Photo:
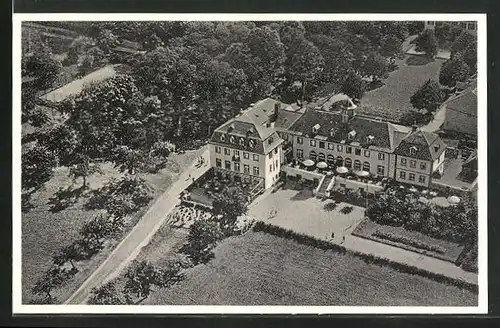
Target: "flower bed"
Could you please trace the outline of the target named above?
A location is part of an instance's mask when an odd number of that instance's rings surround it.
[[[408,245],[417,248],[428,251],[435,252],[440,254],[444,254],[447,250],[445,248],[435,245],[430,245],[421,241],[406,237],[401,236],[386,232],[382,232],[378,230],[371,236],[391,241]]]

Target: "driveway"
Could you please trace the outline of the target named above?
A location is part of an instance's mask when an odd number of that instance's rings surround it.
[[[148,244],[151,239],[167,218],[168,215],[179,202],[179,194],[192,183],[192,178],[197,178],[204,174],[209,168],[209,153],[207,147],[202,154],[207,164],[200,167],[196,167],[195,161],[182,173],[177,181],[162,195],[156,201],[131,231],[113,251],[105,261],[100,266],[64,304],[84,304],[93,288],[99,286],[117,276],[139,253],[142,247]]]

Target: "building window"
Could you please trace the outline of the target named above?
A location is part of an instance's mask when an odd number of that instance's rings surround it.
[[[363,161],[363,170],[369,172],[370,172],[370,163],[365,161],[364,163]]]
[[[310,151],[309,158],[314,161],[316,161],[317,157],[316,159],[316,155],[315,151]]]
[[[240,146],[244,146],[245,142],[245,139],[241,137],[239,140],[239,142]]]
[[[348,146],[346,146],[346,153],[350,154],[351,152],[352,154],[352,147]]]
[[[337,145],[337,150],[338,152],[342,152],[343,150],[343,146],[341,145]]]
[[[334,150],[335,149],[335,145],[332,143],[328,143],[328,149],[330,150]]]
[[[357,160],[355,160],[354,163],[354,170],[356,171],[360,171],[361,169],[361,161]]]
[[[355,155],[360,156],[361,154],[361,149],[359,148],[355,148]]]
[[[259,161],[259,155],[257,154],[253,154],[253,160],[255,161]]]
[[[400,179],[406,179],[406,172],[402,171],[400,171]]]
[[[286,141],[288,141],[289,137],[288,139],[288,134],[282,134],[283,139]]]
[[[220,140],[223,142],[225,142],[225,135],[223,134],[220,135]]]
[[[219,146],[215,146],[215,152],[217,153],[221,153],[221,147]]]
[[[409,180],[411,181],[415,181],[415,174],[413,173],[409,173]]]
[[[420,165],[420,169],[422,170],[426,170],[426,166],[427,166],[425,162],[421,162]]]
[[[318,161],[325,161],[326,157],[325,159],[325,154],[323,153],[319,153],[318,156]]]
[[[226,155],[230,155],[230,149],[226,148],[224,148],[224,154]]]
[[[345,165],[344,164],[344,162],[342,157],[340,156],[338,156],[336,161],[336,165],[339,166]]]
[[[235,142],[236,141],[234,136],[230,136],[230,143],[234,144]]]
[[[271,159],[273,155],[272,152],[273,151],[269,152],[268,156],[269,158],[270,159]]]
[[[276,159],[275,164],[275,165],[278,170],[279,165],[279,161],[277,160]]]
[[[420,175],[419,178],[419,182],[422,183],[426,183],[426,177],[424,175]]]
[[[271,164],[269,164],[269,171],[272,172],[273,170],[273,165]]]
[[[352,169],[352,160],[350,158],[346,158],[345,161],[345,167],[350,169],[351,167]]]
[[[324,149],[325,147],[325,142],[321,141],[319,143],[319,148]]]
[[[378,153],[378,159],[381,160],[385,160],[385,154],[383,153]]]
[[[407,160],[405,158],[401,158],[400,164],[403,166],[406,166],[407,164]]]
[[[377,168],[377,174],[379,175],[383,175],[381,176],[385,175],[385,167],[381,165],[378,165]]]
[[[303,138],[301,137],[297,137],[297,143],[299,144],[303,144]]]
[[[236,162],[234,164],[234,171],[239,172],[240,172],[240,163]]]
[[[327,161],[328,165],[334,165],[335,163],[335,157],[333,155],[329,154],[327,157]]]
[[[257,176],[260,174],[259,169],[259,167],[255,167],[254,165],[253,170],[253,174]]]
[[[303,150],[301,149],[297,149],[297,153],[296,151],[297,157],[299,159],[303,159]]]
[[[220,167],[218,168],[222,167],[221,159],[220,158],[216,158],[216,167]]]
[[[273,143],[273,139],[271,136],[268,140],[268,144],[272,144]]]
[[[410,148],[410,153],[411,155],[415,155],[417,151],[417,148],[413,146],[411,147]]]
[[[244,173],[246,174],[250,174],[250,170],[249,165],[245,164],[244,167]]]
[[[255,146],[255,141],[254,140],[250,140],[249,143],[249,147],[253,149]]]
[[[364,152],[364,156],[369,158],[370,156],[370,151],[369,150],[365,150]]]
[[[249,153],[248,152],[244,152],[243,155],[244,159],[249,159]]]
[[[316,145],[316,140],[310,140],[310,145],[311,147],[315,147]]]
[[[241,156],[240,155],[240,151],[238,150],[234,150],[233,153],[234,151],[234,156],[237,157]]]
[[[278,152],[278,147],[277,147],[274,149],[274,153],[277,154]]]
[[[231,162],[227,160],[225,162],[225,169],[230,170],[231,170]]]
[[[416,168],[416,160],[410,160],[410,167],[412,168]]]
[[[475,24],[473,23],[469,23],[467,29],[470,30],[475,30],[476,28]]]

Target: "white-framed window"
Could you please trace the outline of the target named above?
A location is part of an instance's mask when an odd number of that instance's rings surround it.
[[[277,160],[276,159],[275,164],[275,165],[278,170],[279,166],[279,161]]]
[[[381,176],[385,175],[385,167],[382,165],[378,165],[377,168],[377,174],[379,175],[383,175]]]
[[[224,154],[226,155],[230,155],[230,149],[228,148],[224,148]]]
[[[400,171],[400,178],[402,179],[406,179],[406,172],[402,171]]]
[[[348,154],[352,153],[352,147],[348,146],[346,146],[346,153],[350,153]]]
[[[221,147],[219,146],[215,146],[215,152],[220,154],[221,152]]]
[[[246,174],[250,174],[250,166],[247,164],[245,164],[244,167],[244,173]]]
[[[366,161],[364,162],[363,163],[363,170],[369,172],[370,172],[370,163]]]
[[[230,143],[234,144],[236,141],[236,140],[235,136],[230,136],[230,140],[229,138],[230,142]]]
[[[249,159],[249,153],[247,152],[243,152],[243,155],[244,159]]]
[[[216,158],[216,167],[220,167],[218,168],[222,167],[222,163],[220,158]]]
[[[320,141],[319,144],[319,148],[324,149],[325,147],[325,142],[324,141]]]
[[[312,147],[316,147],[316,140],[312,139],[310,141],[310,146]]]
[[[289,137],[288,139],[288,134],[284,133],[283,135],[282,133],[282,138],[286,141],[288,141]]]
[[[360,156],[361,156],[361,149],[359,148],[355,148],[355,155]]]
[[[410,150],[410,154],[413,155],[415,155],[417,151],[417,148],[413,146],[408,150]]]
[[[259,167],[254,166],[253,169],[253,174],[257,176],[260,174],[259,169]]]
[[[385,160],[385,154],[383,153],[378,153],[378,159],[381,160]]]
[[[328,149],[330,150],[334,150],[335,149],[335,145],[332,143],[328,143]]]
[[[240,151],[235,149],[233,152],[234,152],[234,156],[237,157],[241,156],[240,155]]]
[[[412,168],[416,168],[416,160],[410,160],[410,167]]]
[[[422,170],[426,170],[427,164],[425,162],[421,162],[420,165],[420,169]],[[425,176],[424,177],[425,179]]]
[[[357,160],[355,160],[354,163],[354,170],[356,171],[360,171],[361,169],[361,161]]]
[[[309,154],[309,158],[314,161],[316,161],[317,157],[316,152],[312,150],[311,150]]]
[[[297,158],[299,159],[303,159],[303,150],[301,149],[297,149],[296,154]]]
[[[269,171],[272,172],[273,170],[273,165],[271,164],[269,164]]]
[[[419,178],[419,182],[422,183],[426,183],[426,176],[422,175],[420,175]]]
[[[415,181],[415,174],[413,173],[409,173],[409,180],[411,181]]]
[[[273,155],[272,151],[271,152],[270,151],[268,155],[269,159],[271,159]]]
[[[342,152],[343,150],[343,146],[341,145],[337,145],[337,150],[338,152]]]
[[[406,166],[407,164],[407,160],[405,158],[401,158],[400,163],[402,166]]]
[[[227,160],[225,162],[225,169],[230,170],[231,170],[231,162]]]
[[[249,146],[250,148],[254,148],[255,146],[255,141],[254,140],[250,140],[249,142]]]
[[[240,163],[236,162],[234,164],[234,171],[239,172],[240,172]]]
[[[268,139],[268,143],[269,145],[273,143],[274,140],[273,137],[269,137]]]
[[[245,142],[245,139],[242,137],[240,137],[239,142],[240,146],[244,146]]]
[[[257,154],[253,154],[253,160],[255,161],[259,161],[259,155]]]
[[[303,138],[301,137],[297,137],[297,144],[303,144]]]
[[[221,134],[220,136],[220,140],[223,142],[225,142],[226,138],[224,134]]]
[[[352,160],[350,158],[346,158],[344,162],[344,166],[348,168],[349,169],[353,168],[352,167]]]
[[[364,156],[369,158],[370,156],[370,150],[365,150],[364,152]]]
[[[278,147],[277,147],[274,149],[274,153],[277,154],[278,152]]]

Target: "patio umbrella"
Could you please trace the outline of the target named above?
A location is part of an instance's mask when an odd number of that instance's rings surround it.
[[[362,171],[357,171],[355,174],[360,177],[366,177],[370,175],[371,174],[367,171],[361,170]]]
[[[418,192],[418,190],[414,187],[412,187],[408,190],[411,192]]]
[[[424,197],[420,197],[419,200],[419,201],[423,203],[427,203],[430,201],[428,199]]]
[[[454,205],[459,203],[460,202],[460,198],[456,196],[449,196],[447,200],[449,203]]]
[[[315,164],[313,160],[309,159],[305,160],[302,163],[304,166],[309,167],[313,166]]]
[[[321,161],[317,163],[316,166],[317,168],[324,169],[328,167],[327,163],[323,162],[325,161]]]
[[[349,171],[347,167],[342,166],[340,167],[339,167],[336,169],[337,173],[342,174],[344,174],[348,172]]]

